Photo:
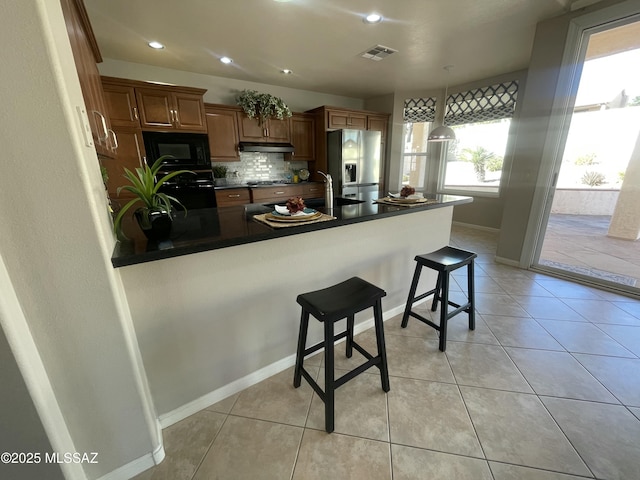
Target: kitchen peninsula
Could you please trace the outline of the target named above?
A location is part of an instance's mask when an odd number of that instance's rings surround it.
[[[415,255],[437,249],[449,243],[454,205],[472,202],[470,197],[436,196],[436,203],[418,207],[398,207],[368,202],[333,207],[335,220],[287,228],[274,229],[253,220],[251,215],[273,210],[258,204],[189,211],[186,219],[176,221],[174,237],[168,245],[146,246],[146,242],[118,246],[113,257],[126,294],[154,402],[163,428],[293,365],[300,313],[296,298],[298,294],[332,285],[356,275],[384,289],[388,294],[383,300],[384,319],[389,319],[402,311],[411,281]],[[356,315],[356,333],[372,325],[369,311]],[[309,326],[309,343],[319,341],[323,332],[318,321]],[[421,283],[435,285],[435,272],[424,272]],[[327,213],[322,207],[313,207]]]

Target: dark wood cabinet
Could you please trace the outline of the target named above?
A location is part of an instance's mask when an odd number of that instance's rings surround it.
[[[325,193],[325,187],[323,183],[310,182],[308,183],[303,183],[302,186],[303,191],[302,192],[302,196],[304,199],[311,198],[323,198]]]
[[[163,87],[141,87],[135,89],[141,127],[146,130],[161,131],[170,131],[174,130],[197,133],[202,133],[207,131],[203,98],[204,90],[194,89],[188,89],[184,87],[167,88]],[[192,93],[184,90],[192,90]]]
[[[234,206],[247,204],[251,202],[251,197],[249,188],[246,188],[230,188],[216,189],[215,192],[217,207]]]
[[[107,110],[99,72],[97,66],[102,60],[85,7],[82,0],[61,0],[61,5],[85,105],[94,146],[98,155],[102,157],[113,158],[116,151],[117,141],[107,116]]]
[[[133,86],[103,77],[102,83],[110,121],[112,126],[117,127],[125,127],[140,128],[139,116],[135,93],[135,89]]]
[[[251,199],[252,203],[286,202],[287,199],[294,196],[303,196],[303,187],[299,183],[298,185],[275,185],[267,187],[251,188]]]
[[[294,113],[290,119],[290,138],[295,150],[291,158],[292,160],[311,161],[315,160],[315,120],[313,116],[306,114]]]
[[[290,136],[289,117],[282,120],[271,118],[261,123],[258,118],[249,118],[245,113],[241,112],[238,116],[239,137],[240,141],[259,142],[290,142]]]
[[[133,171],[143,165],[145,161],[145,152],[141,128],[132,127],[123,127],[113,126],[118,140],[118,146],[116,158],[103,161],[102,165],[106,168],[108,176],[107,189],[110,199],[118,201],[122,206],[134,196],[126,190],[122,191],[120,195],[117,194],[117,187],[129,184],[123,176],[125,168]]]
[[[240,109],[232,107],[227,107],[209,104],[205,104],[205,108],[207,131],[209,140],[210,156],[211,160],[215,162],[221,162],[240,161],[238,145],[239,140],[238,129],[238,116]]]
[[[367,115],[359,112],[343,110],[332,110],[326,109],[327,117],[327,129],[358,129],[363,130],[367,128]]]

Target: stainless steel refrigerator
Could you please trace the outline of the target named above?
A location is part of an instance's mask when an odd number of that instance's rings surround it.
[[[327,138],[328,169],[333,179],[335,195],[345,197],[357,197],[362,198],[377,194],[380,187],[381,163],[381,132],[345,129],[329,132]]]

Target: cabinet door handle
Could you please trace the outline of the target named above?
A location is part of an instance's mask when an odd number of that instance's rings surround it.
[[[286,193],[283,191],[277,191],[275,192],[274,193],[274,194],[278,194],[278,195]]]
[[[240,196],[240,194],[230,194],[229,193],[228,198],[239,198]]]
[[[106,119],[104,115],[100,112],[96,110],[91,111],[100,117],[101,123],[103,130],[103,136],[97,136],[101,143],[102,142],[107,140],[109,136],[108,127],[107,129]]]
[[[179,119],[178,112],[179,111],[175,110],[174,109],[175,121],[176,126],[178,126],[180,124]]]
[[[133,107],[133,114],[134,118],[136,121],[140,119],[139,118],[137,107]]]
[[[117,150],[118,146],[118,142],[116,133],[111,129],[108,129],[108,131],[112,138],[112,145],[111,149],[114,153]]]

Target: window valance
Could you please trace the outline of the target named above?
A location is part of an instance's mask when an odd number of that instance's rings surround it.
[[[502,83],[449,95],[447,99],[447,107],[444,125],[450,126],[508,118],[512,118],[515,108],[518,90],[518,82],[514,81]]]

